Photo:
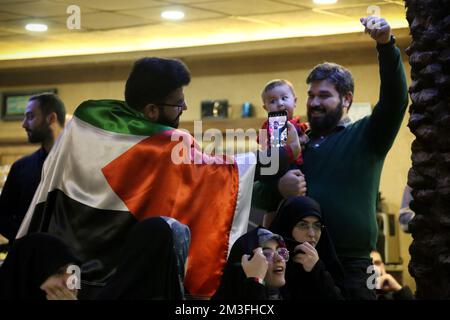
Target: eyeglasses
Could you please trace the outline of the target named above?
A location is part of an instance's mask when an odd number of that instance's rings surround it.
[[[174,104],[170,104],[162,102],[160,103],[155,103],[156,105],[163,106],[175,107],[181,109],[183,109],[186,105],[186,104],[184,101],[182,105]]]
[[[318,221],[311,224],[305,221],[300,221],[296,224],[295,228],[296,227],[303,231],[307,231],[311,228],[316,232],[321,232],[323,228],[323,227],[322,223]]]
[[[281,247],[275,250],[275,251],[271,249],[263,249],[263,254],[266,258],[268,262],[272,262],[274,261],[275,253],[285,261],[287,262],[289,259],[289,251],[286,249],[288,248]]]

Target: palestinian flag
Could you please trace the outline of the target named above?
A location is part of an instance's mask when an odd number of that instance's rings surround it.
[[[109,100],[89,100],[80,105],[52,149],[43,167],[42,179],[17,236],[19,237],[32,232],[48,232],[59,237],[75,251],[83,262],[99,259],[105,267],[99,272],[88,273],[88,280],[83,273],[82,281],[95,284],[104,283],[120,261],[121,248],[132,225],[145,218],[155,216],[170,216],[189,226],[192,234],[188,270],[185,283],[189,292],[194,295],[210,296],[218,286],[223,265],[233,242],[247,230],[254,171],[253,161],[235,161],[231,164],[226,164],[215,158],[202,154],[191,135],[181,130],[149,122],[142,114],[129,107],[123,101]],[[174,150],[179,159],[188,160],[199,156],[204,164],[196,164],[192,161],[172,161]]]

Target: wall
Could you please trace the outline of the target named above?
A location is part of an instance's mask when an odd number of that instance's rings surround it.
[[[287,78],[294,84],[298,98],[296,114],[305,115],[306,84],[304,82],[310,68],[318,63],[329,60],[345,65],[352,71],[355,81],[355,102],[370,102],[373,106],[377,101],[379,84],[376,54],[372,43],[356,50],[354,45],[336,49],[332,46],[323,46],[315,51],[298,53],[287,53],[273,52],[268,55],[217,57],[210,57],[203,59],[185,58],[186,62],[190,68],[193,76],[192,82],[185,92],[188,108],[181,120],[188,121],[200,119],[200,101],[206,99],[228,99],[232,107],[232,118],[238,119],[242,102],[249,101],[256,105],[257,116],[262,118],[266,116],[261,106],[260,91],[266,82],[275,78]],[[26,86],[20,86],[20,79],[13,79],[14,85],[9,86],[3,81],[0,85],[0,91],[41,87],[56,87],[70,114],[82,100],[89,99],[114,98],[119,99],[123,98],[124,82],[130,69],[131,63],[124,63],[114,68],[86,69],[82,72],[75,68],[68,67],[47,73],[42,70],[38,73],[26,73]],[[407,173],[410,166],[410,147],[413,137],[406,126],[408,117],[406,117],[395,143],[385,162],[380,189],[390,212],[398,213],[403,189],[407,180]],[[407,272],[407,265],[409,261],[408,247],[412,236],[400,233],[401,256],[404,260],[404,282],[415,288],[414,282]],[[0,148],[2,137],[20,136],[25,137],[19,123],[8,123],[0,122]],[[405,56],[404,61],[409,78],[409,66]]]

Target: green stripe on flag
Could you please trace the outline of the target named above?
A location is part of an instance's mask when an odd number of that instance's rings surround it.
[[[151,136],[167,130],[173,130],[174,128],[150,122],[142,113],[129,107],[124,101],[116,100],[88,100],[82,103],[75,111],[74,116],[94,126],[104,130],[116,133],[125,134],[147,136]]]

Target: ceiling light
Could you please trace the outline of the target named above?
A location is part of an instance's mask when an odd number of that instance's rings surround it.
[[[165,19],[172,20],[179,20],[183,19],[185,15],[184,12],[176,10],[171,10],[169,11],[165,11],[161,13],[161,17]]]
[[[42,32],[47,31],[48,28],[47,25],[38,23],[29,23],[31,24],[27,24],[25,27],[26,30],[34,32]]]
[[[333,4],[337,2],[337,0],[314,0],[312,1],[316,4]]]

